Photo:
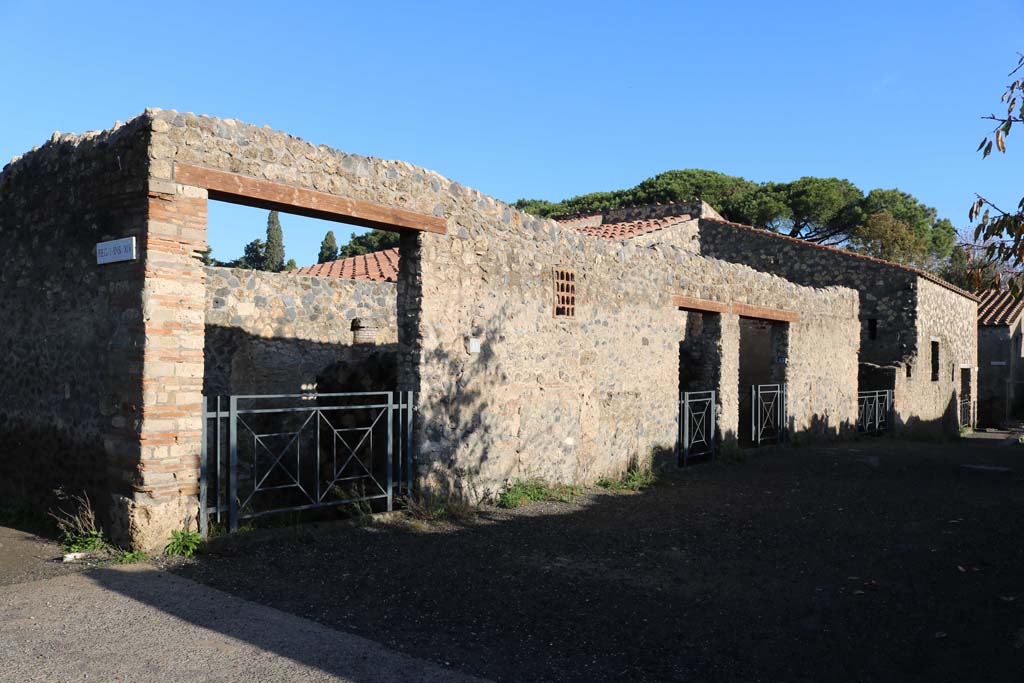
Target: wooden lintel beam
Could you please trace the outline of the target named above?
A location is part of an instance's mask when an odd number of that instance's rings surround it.
[[[702,299],[681,295],[673,295],[673,306],[683,309],[717,313],[728,312],[729,308],[729,304],[722,302]]]
[[[212,199],[368,227],[389,230],[410,230],[443,234],[447,233],[447,222],[445,218],[362,200],[358,200],[194,165],[182,162],[174,162],[174,179],[177,183],[206,189]]]
[[[717,313],[730,313],[741,316],[784,322],[793,322],[798,320],[798,314],[794,311],[735,302],[731,303],[703,299],[682,295],[673,295],[672,300],[673,306],[687,310]]]
[[[797,320],[798,316],[796,312],[787,310],[768,307],[746,304],[737,302],[732,304],[731,307],[733,313],[741,316],[785,322],[793,322]]]

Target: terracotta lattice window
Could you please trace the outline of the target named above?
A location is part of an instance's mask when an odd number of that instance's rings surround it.
[[[553,272],[554,276],[554,317],[575,318],[576,298],[576,274],[574,270],[555,268]]]

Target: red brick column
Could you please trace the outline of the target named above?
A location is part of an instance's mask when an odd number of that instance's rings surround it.
[[[201,450],[205,277],[198,253],[206,248],[207,191],[160,180],[149,180],[147,229],[143,239],[144,279],[142,289],[142,321],[144,345],[142,357],[142,404],[139,411],[139,474],[128,512],[129,533],[135,547],[154,549],[166,544],[171,530],[196,524],[199,464]]]

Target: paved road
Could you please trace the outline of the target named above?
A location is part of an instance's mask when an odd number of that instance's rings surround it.
[[[223,593],[143,564],[122,568],[103,568],[0,587],[0,682],[133,681],[209,682],[232,681],[349,681],[353,682],[424,681],[477,681],[445,668],[390,651],[377,643]]]

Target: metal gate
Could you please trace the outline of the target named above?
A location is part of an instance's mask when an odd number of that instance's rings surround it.
[[[972,399],[968,398],[959,401],[958,421],[958,425],[961,429],[969,427],[972,429],[975,423],[973,405]]]
[[[229,531],[237,530],[239,521],[281,512],[295,512],[357,503],[373,510],[392,510],[395,496],[412,490],[412,444],[413,392],[316,393],[295,394],[204,397],[203,442],[200,483],[201,531],[206,536],[211,519],[226,524]]]
[[[874,390],[858,392],[858,414],[857,429],[863,433],[875,433],[886,431],[889,427],[893,403],[893,390]]]
[[[703,456],[714,457],[716,446],[716,391],[701,391],[699,392],[684,392],[679,402],[679,464],[684,467],[691,458]]]
[[[786,384],[751,385],[751,409],[752,441],[757,445],[768,442],[782,443],[785,434],[787,417],[786,408]]]

